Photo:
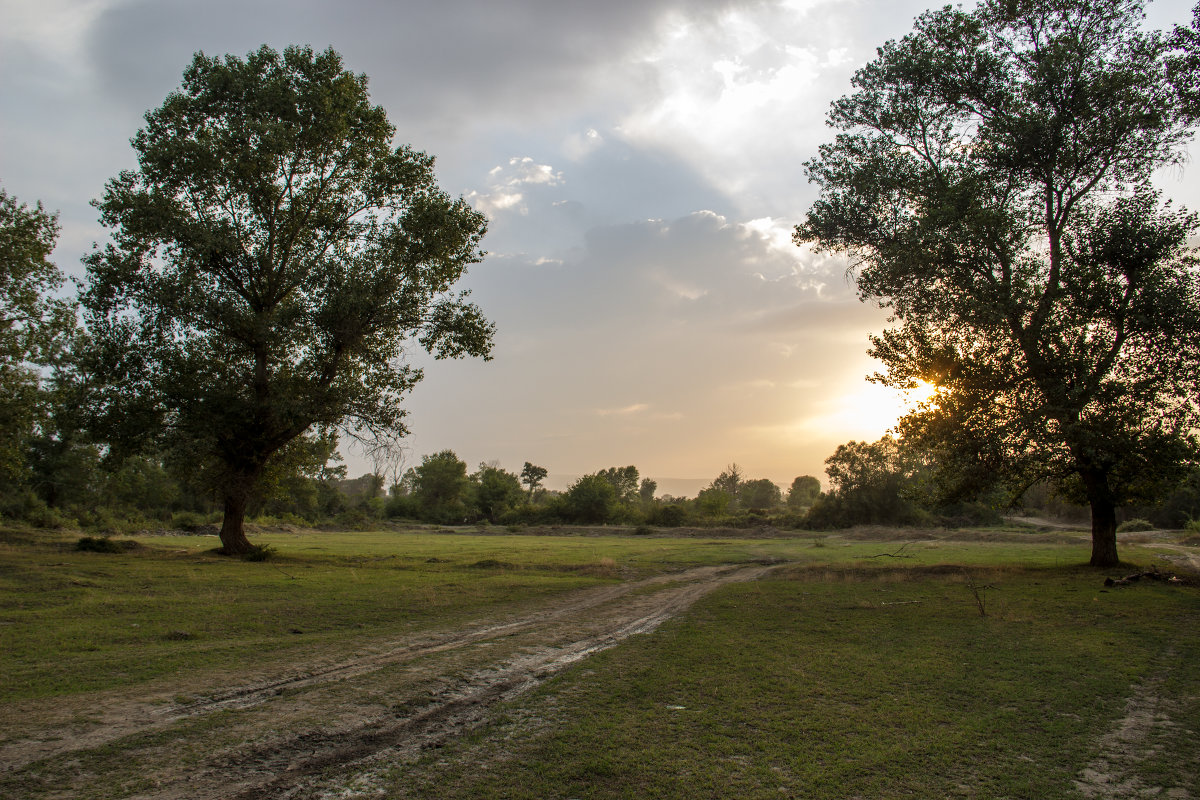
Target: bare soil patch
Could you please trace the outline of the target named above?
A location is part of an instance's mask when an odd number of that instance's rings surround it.
[[[1126,703],[1125,713],[1112,728],[1099,739],[1100,754],[1081,771],[1074,785],[1084,797],[1111,800],[1157,797],[1186,800],[1195,796],[1184,786],[1160,786],[1147,782],[1139,773],[1139,764],[1154,753],[1163,737],[1188,735],[1173,718],[1171,704],[1160,696],[1158,689],[1163,679],[1154,678],[1136,687]]]
[[[375,643],[350,657],[276,664],[269,677],[252,680],[210,675],[148,692],[110,692],[22,703],[12,719],[0,720],[0,762],[8,776],[28,774],[30,794],[64,797],[88,796],[175,799],[290,797],[333,779],[339,784],[381,759],[399,761],[459,735],[486,720],[492,705],[526,691],[564,668],[636,634],[649,632],[722,584],[757,579],[772,568],[768,565],[703,567],[644,580],[588,589],[551,599],[534,610],[510,618]]]

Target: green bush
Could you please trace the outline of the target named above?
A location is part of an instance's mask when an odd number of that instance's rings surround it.
[[[0,485],[0,516],[21,521],[35,527],[41,528],[58,529],[78,526],[77,521],[71,518],[59,509],[48,506],[45,501],[28,488],[14,487]]]
[[[252,546],[250,551],[242,555],[243,561],[256,562],[262,562],[266,561],[274,556],[276,550],[269,544],[267,545],[256,545]]]
[[[647,523],[663,527],[679,527],[686,524],[688,520],[688,512],[682,505],[674,504],[658,504],[647,516]]]
[[[1138,518],[1125,521],[1116,528],[1118,533],[1138,532],[1154,530],[1154,525],[1145,519]]]
[[[384,514],[388,518],[418,519],[420,510],[420,506],[415,497],[408,495],[393,495],[386,501]]]
[[[172,529],[181,530],[189,532],[196,531],[207,525],[214,524],[214,520],[208,515],[187,511],[173,513],[169,524]]]

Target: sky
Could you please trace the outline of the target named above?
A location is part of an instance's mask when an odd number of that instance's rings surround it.
[[[414,354],[427,376],[408,398],[408,466],[433,452],[451,448],[472,467],[487,461],[518,472],[527,460],[548,468],[551,489],[606,467],[633,464],[664,493],[691,496],[734,461],[748,478],[769,478],[786,489],[799,474],[824,477],[823,462],[842,441],[879,438],[906,408],[903,395],[864,380],[878,368],[867,355],[868,334],[886,328],[886,312],[858,300],[842,259],[797,248],[789,235],[817,195],[802,166],[831,135],[824,122],[829,103],[850,91],[850,78],[886,40],[902,37],[933,0],[442,0],[206,0],[0,0],[0,186],[20,200],[59,211],[62,231],[54,258],[65,274],[82,276],[81,257],[107,236],[89,203],[120,170],[136,166],[128,141],[179,81],[194,53],[244,55],[262,45],[333,47],[352,71],[368,75],[372,100],[385,108],[401,142],[436,156],[439,184],[489,216],[486,256],[462,282],[497,327],[493,361],[436,361]],[[1159,176],[1166,195],[1200,209],[1200,181],[1188,168]],[[1190,21],[1192,0],[1158,0],[1149,6],[1147,25],[1161,29]],[[370,470],[369,461],[347,452],[350,475]]]

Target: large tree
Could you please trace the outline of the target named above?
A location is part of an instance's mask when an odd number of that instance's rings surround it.
[[[1141,29],[1141,0],[984,0],[975,10],[948,7],[919,16],[912,34],[886,44],[854,78],[855,92],[834,103],[828,122],[841,133],[805,166],[822,193],[795,234],[796,242],[850,253],[860,294],[891,310],[896,327],[873,339],[873,353],[887,369],[875,378],[902,388],[924,379],[940,388],[934,399],[903,420],[902,431],[937,456],[940,486],[958,495],[1003,479],[1016,488],[1043,477],[1091,504],[1093,565],[1117,565],[1115,507],[1146,493],[1195,459],[1196,396],[1200,388],[1200,303],[1187,238],[1196,228],[1195,217],[1163,205],[1149,186],[1152,170],[1181,162],[1180,146],[1193,135],[1194,117],[1186,97],[1186,60],[1173,57],[1170,38]]]
[[[54,363],[75,321],[74,312],[69,303],[53,296],[63,281],[61,273],[49,259],[59,230],[56,216],[45,211],[40,203],[31,208],[0,190],[0,479],[16,478],[27,467],[25,449],[43,410],[40,368]]]
[[[402,397],[422,376],[404,358],[416,344],[438,357],[489,356],[493,329],[476,307],[451,290],[469,264],[479,261],[485,219],[460,199],[452,199],[436,186],[432,156],[392,143],[395,130],[383,109],[369,102],[366,77],[346,71],[338,54],[292,47],[281,54],[265,46],[244,58],[195,56],[178,91],[171,93],[132,140],[139,167],[111,180],[97,206],[113,241],[87,258],[87,282],[81,294],[91,342],[85,367],[96,388],[95,425],[119,454],[149,444],[185,454],[224,499],[222,545],[227,554],[250,550],[242,527],[247,505],[274,465],[289,461],[289,452],[333,430],[376,439],[404,435]]]

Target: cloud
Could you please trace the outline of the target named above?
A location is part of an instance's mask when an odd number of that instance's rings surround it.
[[[613,409],[597,409],[596,414],[602,417],[613,416],[625,416],[642,413],[651,407],[645,403],[636,403],[624,407]]]
[[[724,8],[718,20],[682,18],[671,35],[661,36],[643,58],[647,68],[654,73],[659,94],[646,97],[622,119],[621,130],[634,142],[650,145],[667,143],[715,185],[739,200],[741,210],[753,214],[782,204],[800,208],[814,196],[802,173],[802,160],[829,136],[823,124],[833,85],[839,94],[849,89],[849,76],[870,57],[884,38],[866,21],[884,19],[892,26],[888,35],[893,37],[910,29],[912,18],[927,7],[925,0],[903,0],[891,4],[883,15],[877,3],[791,2]]]
[[[562,171],[556,171],[549,164],[536,164],[531,157],[524,157],[514,157],[509,160],[507,167],[501,166],[496,167],[488,174],[500,183],[509,186],[518,186],[524,184],[540,184],[554,187],[563,181]]]
[[[567,135],[563,142],[561,149],[568,158],[574,161],[578,161],[593,153],[605,144],[605,139],[595,128],[589,128],[583,133],[573,132]]]
[[[522,215],[529,215],[529,207],[525,203],[527,187],[555,187],[563,182],[563,174],[549,165],[536,163],[531,157],[511,157],[507,164],[494,167],[488,173],[489,187],[483,191],[473,191],[467,194],[467,199],[477,209],[492,217],[502,211],[513,210]]]
[[[335,5],[319,0],[294,0],[286,4],[267,0],[211,0],[200,5],[189,0],[137,0],[104,7],[93,25],[87,54],[109,87],[134,98],[161,97],[161,76],[146,64],[168,68],[173,81],[195,50],[243,55],[264,42],[279,48],[290,43],[309,43],[319,50],[329,45],[346,55],[351,67],[372,76],[376,97],[406,123],[445,136],[469,134],[480,123],[519,117],[532,122],[601,99],[608,105],[641,90],[651,78],[630,55],[651,46],[667,18],[686,10],[690,16],[709,17],[746,0],[714,0],[684,4],[683,0],[616,0],[604,3],[565,3],[554,0],[515,0],[508,2],[381,3],[370,0],[346,0]]]

